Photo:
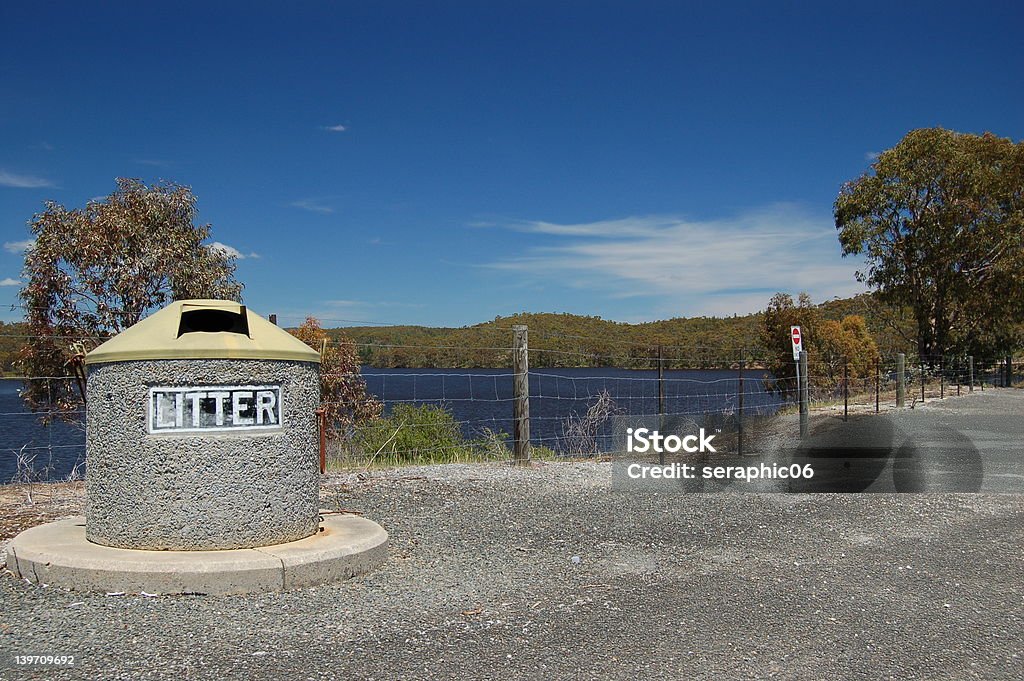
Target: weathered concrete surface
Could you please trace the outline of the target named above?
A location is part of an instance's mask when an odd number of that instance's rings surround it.
[[[247,548],[283,543],[309,536],[316,531],[318,512],[318,435],[315,411],[319,405],[319,364],[306,362],[239,360],[150,360],[91,365],[88,382],[87,448],[87,530],[89,541],[115,547],[141,549],[196,550]],[[281,385],[283,426],[280,430],[228,432],[149,433],[147,429],[148,391],[151,386],[224,385]]]
[[[17,576],[36,583],[82,591],[160,594],[199,593],[219,595],[271,591],[336,581],[368,572],[381,563],[386,556],[388,535],[379,525],[357,515],[324,515],[323,531],[298,541],[263,548],[210,551],[146,551],[109,547],[87,542],[84,519],[79,516],[31,528],[17,536],[8,546],[7,567]]]
[[[369,571],[385,560],[387,552],[387,533],[378,525],[369,520],[353,515],[338,515],[328,514],[323,516],[322,530],[313,536],[285,544],[258,548],[257,551],[278,559],[283,566],[284,589],[341,581]]]

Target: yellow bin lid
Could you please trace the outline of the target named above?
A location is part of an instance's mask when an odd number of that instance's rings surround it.
[[[85,364],[154,359],[260,359],[320,362],[320,354],[289,333],[234,301],[199,299],[176,301],[103,343],[86,355]]]

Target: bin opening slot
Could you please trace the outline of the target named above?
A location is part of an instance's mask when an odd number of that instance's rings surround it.
[[[239,305],[237,311],[220,308],[183,309],[180,318],[178,333],[179,338],[186,333],[203,332],[226,332],[249,336],[248,320],[245,305]]]

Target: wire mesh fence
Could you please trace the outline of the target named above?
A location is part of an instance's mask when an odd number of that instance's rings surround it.
[[[733,447],[742,450],[744,428],[762,419],[797,413],[800,395],[796,362],[781,362],[765,353],[741,348],[689,347],[683,344],[654,347],[608,339],[605,352],[593,352],[595,338],[536,333],[527,349],[530,367],[526,372],[530,455],[536,459],[575,456],[600,456],[621,447],[622,424],[649,422],[684,429],[708,428]],[[518,372],[511,370],[514,347],[511,329],[494,329],[481,343],[464,347],[378,341],[354,344],[358,352],[390,364],[425,357],[446,368],[361,366],[359,373],[368,394],[383,402],[382,416],[348,425],[326,444],[328,467],[514,459]],[[918,357],[906,353],[901,366],[895,356],[853,361],[842,357],[809,357],[806,369],[808,410],[843,417],[901,407],[913,408],[923,402],[1020,384],[1022,367],[1006,358]],[[0,480],[68,479],[85,472],[84,407],[39,413],[28,408],[18,393],[29,382],[46,382],[48,392],[74,393],[74,375],[42,377],[11,377],[0,382]],[[501,368],[476,368],[487,363]]]

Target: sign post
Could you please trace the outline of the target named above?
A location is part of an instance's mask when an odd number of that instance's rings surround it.
[[[796,365],[797,394],[800,413],[801,428],[800,431],[801,438],[806,435],[806,426],[804,384],[801,375],[801,367],[802,359],[801,354],[803,351],[801,326],[795,325],[791,327],[791,338],[793,353],[793,358]]]

